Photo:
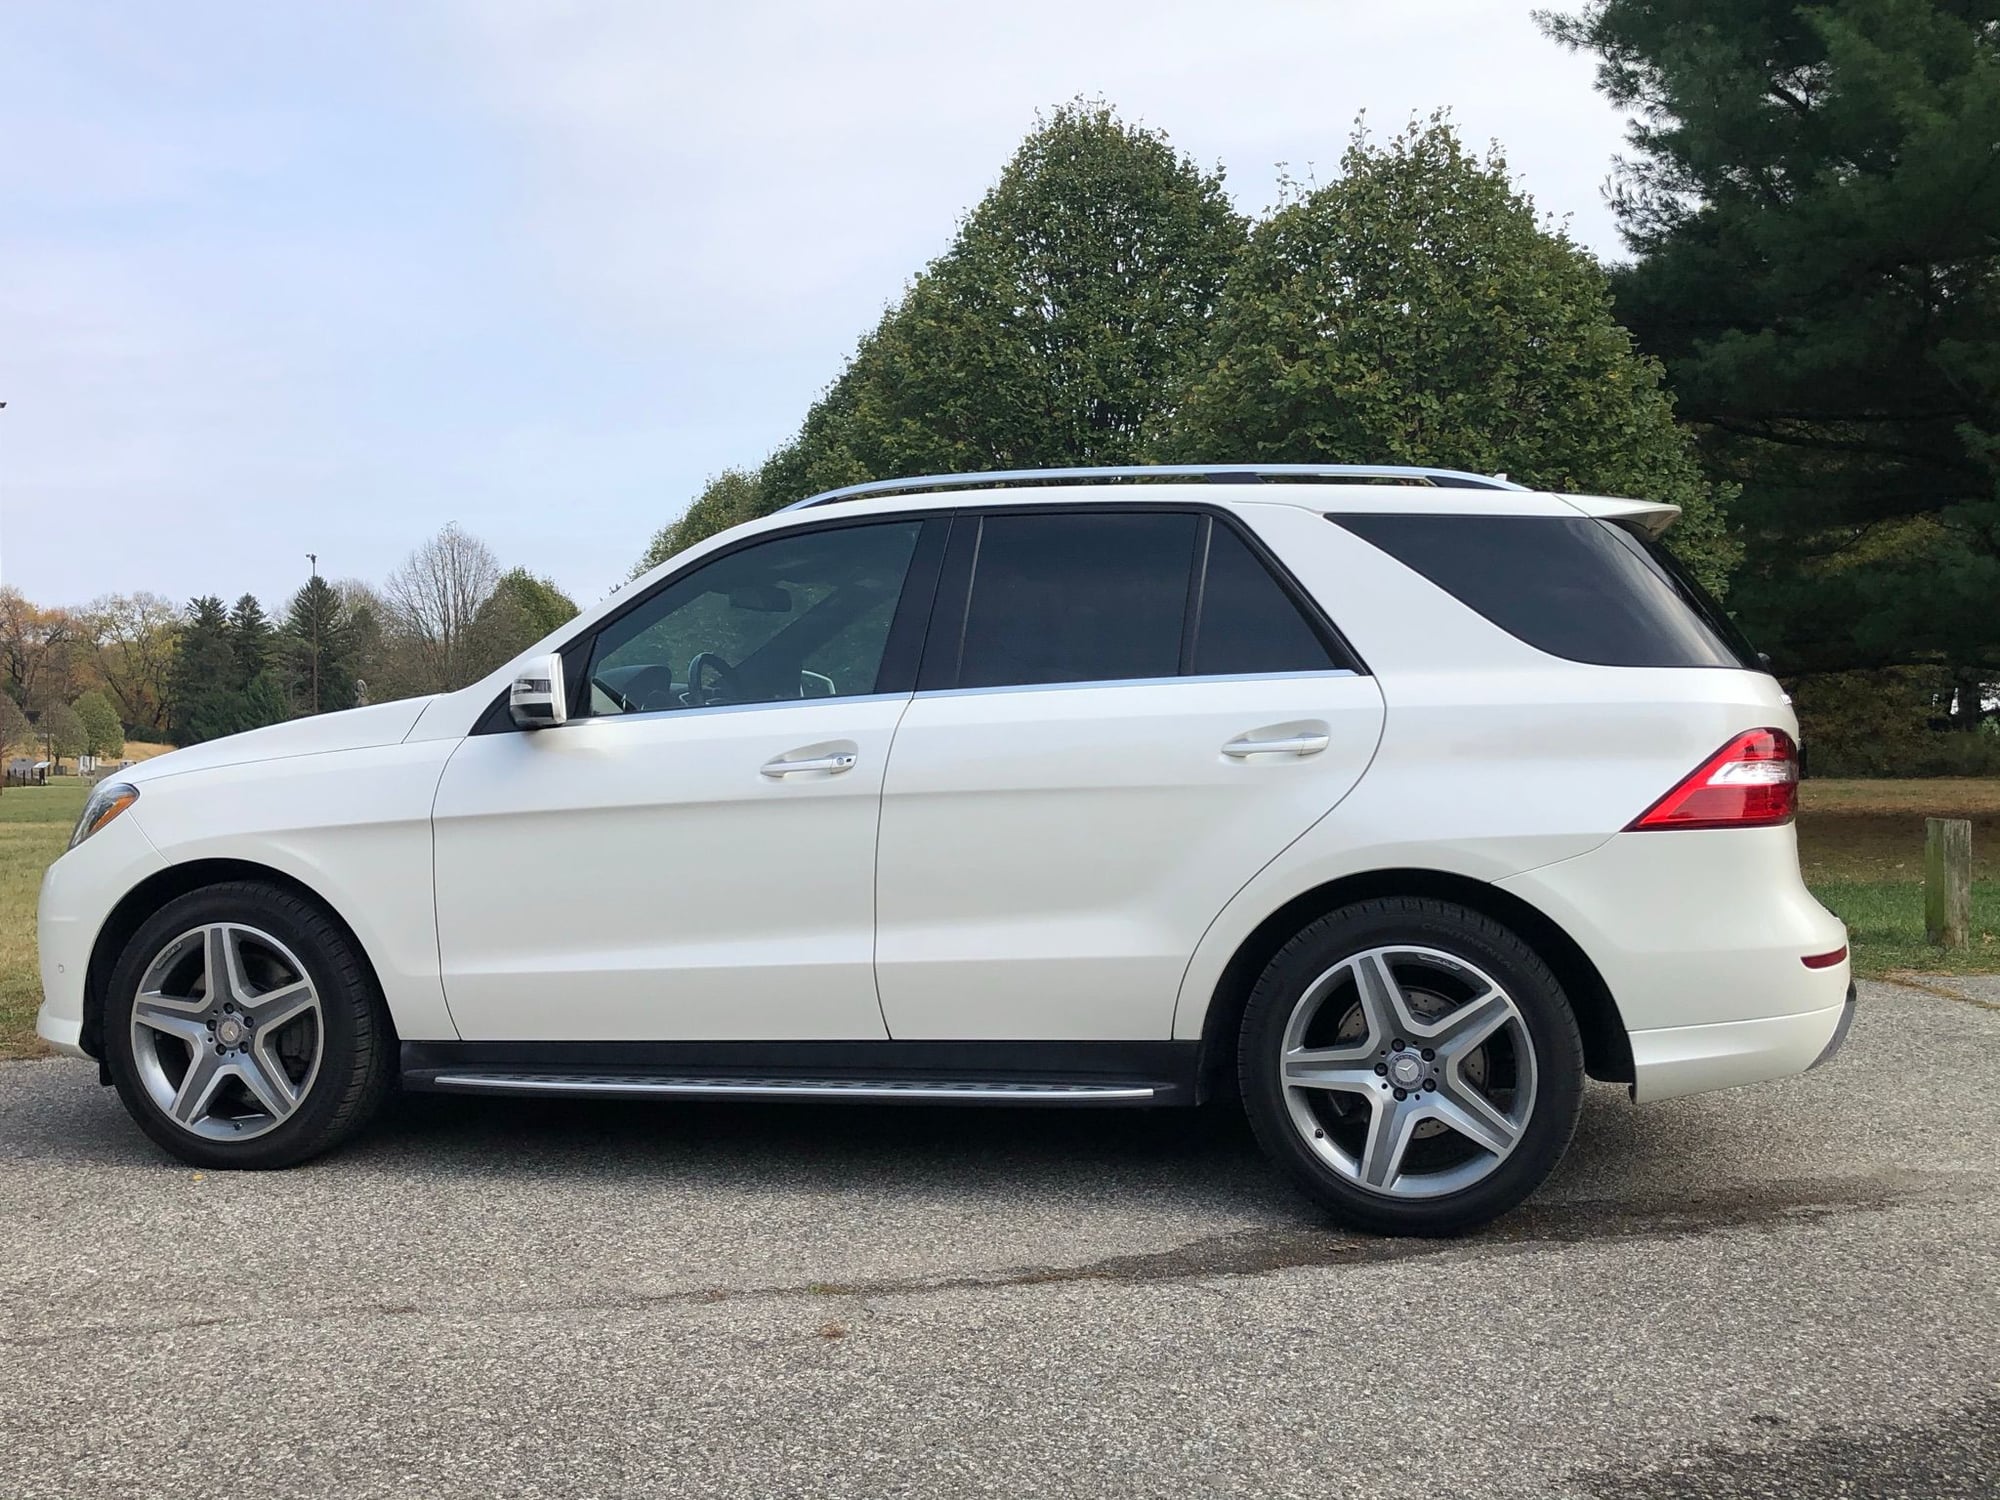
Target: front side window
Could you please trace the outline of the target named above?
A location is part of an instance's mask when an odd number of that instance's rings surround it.
[[[911,520],[790,534],[754,544],[697,567],[603,629],[591,645],[586,671],[588,715],[601,716],[875,693],[897,605],[923,523]]]

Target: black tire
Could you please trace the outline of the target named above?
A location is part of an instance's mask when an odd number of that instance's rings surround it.
[[[136,931],[114,965],[102,1024],[106,1059],[120,1099],[141,1129],[166,1151],[196,1166],[219,1169],[273,1169],[294,1166],[334,1148],[373,1119],[392,1086],[396,1063],[396,1042],[383,1000],[351,936],[318,905],[293,891],[257,881],[217,884],[175,898]],[[297,958],[319,997],[320,1030],[317,1068],[290,1115],[264,1133],[244,1140],[217,1140],[193,1133],[175,1122],[148,1092],[135,1055],[132,1015],[140,983],[153,959],[183,933],[214,923],[242,924],[276,937]]]
[[[1238,1072],[1244,1106],[1261,1147],[1330,1215],[1345,1226],[1379,1234],[1445,1237],[1475,1228],[1516,1207],[1544,1181],[1562,1157],[1573,1135],[1581,1104],[1585,1071],[1577,1020],[1556,977],[1533,949],[1511,930],[1487,916],[1444,901],[1425,898],[1386,898],[1355,903],[1312,922],[1271,959],[1248,999],[1239,1037]],[[1280,1076],[1287,1026],[1314,982],[1357,954],[1400,945],[1438,951],[1483,971],[1513,999],[1534,1055],[1533,1097],[1515,1144],[1476,1183],[1432,1197],[1403,1198],[1368,1189],[1324,1159],[1295,1118]],[[1370,1108],[1358,1095],[1346,1094],[1337,1109]],[[1462,1138],[1447,1146],[1468,1148]]]

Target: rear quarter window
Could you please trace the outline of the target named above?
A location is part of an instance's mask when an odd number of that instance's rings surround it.
[[[1631,667],[1716,667],[1764,670],[1754,652],[1697,584],[1647,539],[1620,525],[1587,517],[1359,514],[1328,518],[1411,568],[1508,633],[1542,651],[1580,663]]]

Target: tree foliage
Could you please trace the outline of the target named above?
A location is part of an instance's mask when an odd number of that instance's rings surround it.
[[[769,458],[755,476],[727,472],[712,482],[685,516],[655,538],[647,556],[656,560],[735,523],[824,489],[891,475],[978,469],[1131,462],[1143,457],[1176,387],[1199,357],[1207,324],[1246,229],[1214,173],[1175,150],[1162,133],[1126,123],[1104,105],[1077,101],[1039,122],[941,256],[929,265],[860,345],[845,371],[807,412],[797,436]]]
[[[297,712],[308,714],[352,708],[357,702],[362,659],[373,622],[352,615],[341,593],[316,573],[295,593],[286,611],[283,646],[285,686]]]
[[[245,593],[233,604],[229,617],[229,640],[234,663],[232,686],[238,690],[245,690],[269,668],[276,650],[275,633],[259,600],[253,594]]]
[[[239,600],[235,611],[226,611],[219,597],[202,595],[188,604],[169,681],[169,736],[176,745],[187,745],[282,721],[291,715],[282,687],[270,666],[271,632],[262,610],[249,595]],[[248,630],[248,642],[238,632]]]
[[[475,614],[470,631],[468,672],[472,681],[497,668],[577,615],[578,609],[574,601],[549,580],[518,566],[501,575],[490,596]]]
[[[168,600],[150,592],[127,595],[107,595],[94,600],[84,612],[97,643],[96,669],[121,718],[143,737],[161,737],[167,730],[168,680],[172,670],[181,612]]]
[[[115,757],[122,755],[125,741],[125,733],[116,710],[103,692],[92,690],[79,695],[72,706],[83,727],[85,752],[96,756]]]
[[[85,723],[70,705],[58,701],[50,704],[42,710],[34,726],[50,760],[58,760],[83,754],[87,747],[88,739]]]
[[[1542,17],[1559,41],[1597,55],[1599,87],[1635,116],[1615,202],[1636,261],[1614,281],[1620,314],[1665,363],[1683,414],[1699,425],[1711,468],[1743,485],[1746,561],[1735,602],[1785,666],[1818,671],[1937,664],[1956,678],[1961,719],[1980,713],[1979,681],[2000,675],[2000,172],[1992,169],[2000,128],[2000,11],[1988,0],[1861,0],[1716,5],[1699,0],[1595,0],[1573,14]]]
[[[1207,367],[1187,389],[1169,449],[1187,460],[1407,462],[1506,474],[1538,488],[1642,496],[1679,504],[1684,518],[1669,538],[1712,587],[1721,588],[1732,559],[1717,494],[1702,478],[1690,442],[1676,427],[1658,363],[1639,355],[1612,315],[1605,275],[1589,255],[1537,217],[1532,202],[1513,188],[1497,149],[1482,159],[1467,151],[1443,118],[1433,116],[1378,148],[1357,132],[1334,183],[1295,194],[1255,228],[1217,314]]]
[[[709,536],[765,513],[759,474],[731,468],[710,480],[698,497],[681,516],[658,531],[632,572],[635,577]]]
[[[392,618],[386,623],[405,648],[407,671],[412,691],[443,692],[465,686],[478,677],[471,639],[473,622],[499,582],[501,569],[488,545],[451,522],[418,549],[389,578],[382,593]]]
[[[30,714],[49,704],[66,701],[71,695],[82,633],[76,614],[70,610],[36,606],[13,586],[0,587],[0,685]]]
[[[34,731],[25,714],[11,696],[5,692],[0,692],[0,763],[4,763],[14,748],[28,746],[34,744]],[[4,764],[0,764],[0,786],[4,786]]]

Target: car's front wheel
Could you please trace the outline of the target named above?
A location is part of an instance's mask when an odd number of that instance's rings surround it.
[[[1578,1026],[1558,981],[1540,957],[1512,931],[1480,913],[1432,899],[1394,898],[1357,903],[1311,923],[1271,960],[1248,1001],[1238,1046],[1241,1093],[1259,1141],[1337,1220],[1381,1234],[1450,1234],[1482,1224],[1518,1204],[1546,1178],[1568,1145],[1580,1110],[1584,1069]]]
[[[114,968],[103,1022],[107,1061],[121,1099],[141,1128],[163,1148],[196,1165],[221,1168],[267,1168],[294,1165],[331,1148],[366,1122],[387,1092],[393,1066],[393,1040],[379,995],[350,936],[319,907],[292,892],[255,881],[210,886],[172,900],[133,935]]]

